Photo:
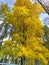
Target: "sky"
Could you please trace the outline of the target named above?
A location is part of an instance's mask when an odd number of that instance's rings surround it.
[[[47,13],[44,13],[40,14],[40,17],[42,21],[44,24],[49,25],[49,16]],[[3,3],[8,3],[9,6],[12,7],[15,1],[16,0],[0,0],[0,5],[3,1]],[[48,18],[47,22],[45,19],[45,18]],[[48,24],[47,23],[48,21]]]
[[[41,12],[40,17],[42,21],[45,25],[49,26],[49,15],[46,13],[42,13]]]
[[[3,1],[3,3],[8,3],[10,5],[8,6],[13,6],[13,5],[15,1],[16,0],[0,0],[0,5]]]

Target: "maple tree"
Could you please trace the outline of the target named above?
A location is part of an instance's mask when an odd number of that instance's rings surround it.
[[[1,47],[2,50],[0,50],[2,53],[0,54],[2,57],[2,55],[6,57],[8,54],[12,59],[20,57],[28,59],[26,58],[32,58],[33,60],[37,59],[43,63],[43,64],[47,65],[49,57],[49,50],[43,45],[44,43],[42,38],[44,34],[43,31],[42,27],[43,29],[43,25],[40,19],[39,14],[44,11],[42,7],[38,4],[36,3],[33,4],[29,1],[31,0],[22,0],[24,1],[20,0],[16,0],[15,4],[14,5],[13,11],[11,12],[4,11],[6,12],[4,12],[6,16],[5,19],[8,23],[8,24],[12,24],[15,30],[13,31],[12,29],[11,37],[12,38],[4,42],[4,45],[2,46]]]

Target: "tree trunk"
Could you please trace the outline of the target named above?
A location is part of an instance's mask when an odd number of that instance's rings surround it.
[[[21,65],[25,65],[25,58],[23,57],[21,57]]]

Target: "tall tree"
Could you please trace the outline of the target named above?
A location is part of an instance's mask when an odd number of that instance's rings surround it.
[[[12,25],[9,25],[5,22],[5,19],[4,19],[6,16],[4,14],[5,11],[10,11],[10,8],[8,7],[8,4],[0,4],[0,48],[4,44],[5,39],[6,39],[10,37],[10,33],[11,33]],[[2,52],[0,51],[0,60],[2,59],[3,55],[2,55]],[[1,50],[1,49],[0,50]]]
[[[43,64],[47,65],[48,61],[47,63],[47,58],[49,58],[49,50],[43,45],[44,43],[43,44],[43,39],[42,38],[44,34],[43,33],[43,29],[42,31],[43,25],[39,17],[39,15],[42,11],[43,13],[43,8],[39,5],[36,3],[33,4],[29,1],[31,0],[22,0],[24,1],[20,0],[16,0],[15,5],[12,12],[7,12],[6,10],[5,14],[6,16],[5,20],[9,23],[7,24],[12,24],[15,29],[15,31],[12,31],[11,35],[11,39],[6,41],[2,47],[1,48],[2,50],[1,51],[3,55],[3,56],[7,57],[9,54],[9,58],[10,57],[13,59],[19,57],[27,59],[27,58],[30,59],[30,58],[34,60],[37,59],[43,63]],[[32,64],[34,65],[34,63]]]

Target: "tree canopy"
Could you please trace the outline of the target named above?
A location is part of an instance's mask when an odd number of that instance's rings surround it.
[[[41,21],[39,16],[41,12],[43,12],[44,11],[42,7],[38,4],[36,2],[33,4],[29,1],[31,0],[22,0],[24,1],[20,0],[16,0],[13,10],[14,11],[8,12],[10,11],[5,11],[4,13],[6,17],[5,18],[5,19],[7,23],[12,25],[13,26],[15,30],[12,30],[11,37],[12,38],[4,42],[4,45],[0,47],[1,48],[0,51],[1,51],[0,56],[4,56],[3,57],[5,56],[5,58],[8,54],[12,59],[16,57],[16,58],[19,57],[25,57],[27,59],[28,58],[32,58],[33,60],[37,59],[42,62],[46,65],[47,65],[49,57],[49,50],[42,44],[44,44],[43,39],[44,38],[42,38],[44,34],[43,31],[43,25]]]

